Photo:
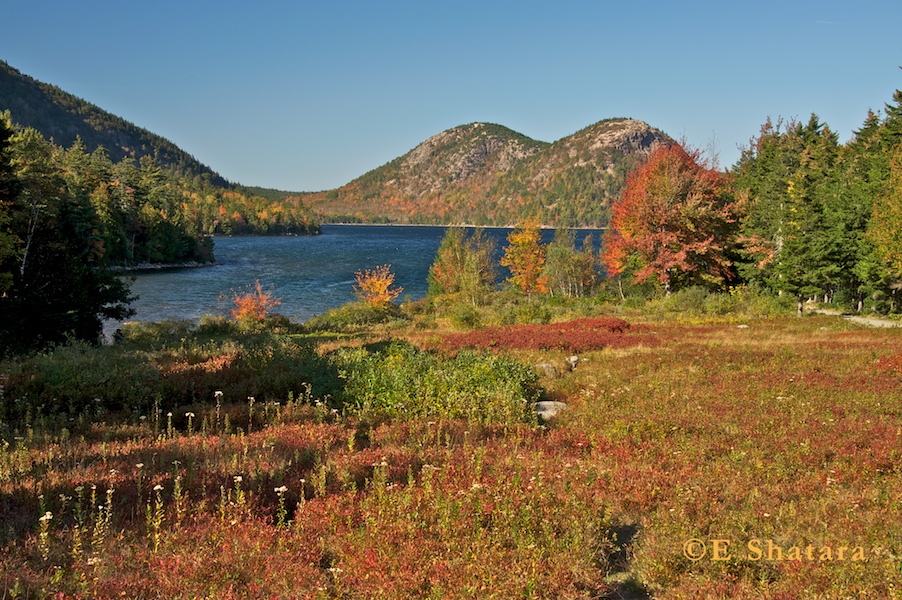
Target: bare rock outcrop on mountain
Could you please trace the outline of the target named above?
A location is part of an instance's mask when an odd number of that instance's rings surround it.
[[[379,222],[466,223],[489,225],[509,225],[530,217],[550,225],[604,226],[607,222],[609,204],[621,189],[627,173],[658,146],[672,142],[671,138],[641,121],[629,119],[612,119],[599,122],[551,144],[534,140],[500,125],[475,123],[452,128],[429,138],[404,155],[336,190],[306,196],[305,200],[326,219]]]
[[[492,168],[497,172],[506,172],[520,160],[538,152],[542,145],[515,135],[511,136],[513,132],[483,123],[476,123],[449,130],[431,137],[403,157],[401,161],[400,175],[407,180],[406,193],[421,193],[425,190],[434,192],[449,184],[458,184],[488,168]]]

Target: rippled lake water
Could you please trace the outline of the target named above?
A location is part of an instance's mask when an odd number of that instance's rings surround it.
[[[232,290],[243,291],[258,279],[265,290],[271,286],[282,303],[277,312],[300,322],[354,300],[353,284],[356,271],[390,263],[396,284],[404,287],[402,298],[419,299],[426,295],[428,272],[446,228],[423,226],[324,225],[319,236],[255,237],[216,237],[214,250],[217,262],[216,266],[139,272],[135,274],[131,289],[138,299],[132,306],[137,311],[132,320],[157,321],[170,320],[196,320],[207,314],[226,314],[233,306],[230,299]],[[508,229],[494,228],[485,231],[497,240],[499,251],[503,248]],[[543,237],[550,241],[553,231],[543,231]]]

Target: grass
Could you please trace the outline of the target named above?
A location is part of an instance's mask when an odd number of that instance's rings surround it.
[[[601,345],[583,343],[576,370],[563,368],[569,347],[533,343],[542,328],[505,326],[506,339],[531,341],[496,353],[458,349],[460,332],[410,323],[388,332],[395,341],[292,334],[177,331],[174,336],[144,334],[99,358],[86,349],[64,349],[54,372],[100,360],[126,373],[126,354],[155,391],[138,408],[101,403],[52,412],[27,376],[55,363],[52,355],[3,365],[5,410],[0,447],[0,597],[9,598],[749,598],[897,598],[902,588],[902,332],[858,327],[835,317],[745,318],[740,329],[734,316],[649,320],[636,313],[619,315],[630,326],[606,327],[598,335],[624,338]],[[538,394],[568,403],[568,409],[547,425],[516,416],[484,418],[514,406],[527,407]],[[476,416],[441,409],[444,396],[483,402],[487,412]],[[172,371],[195,383],[195,396],[155,388]],[[557,363],[559,375],[537,379],[521,365]],[[28,412],[13,408],[18,389],[28,389]]]

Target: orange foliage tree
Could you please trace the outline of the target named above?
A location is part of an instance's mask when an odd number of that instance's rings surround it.
[[[732,265],[727,251],[735,233],[737,207],[728,192],[728,181],[723,173],[706,167],[697,150],[687,151],[676,143],[656,149],[644,164],[630,174],[621,197],[612,207],[611,228],[604,238],[602,259],[609,275],[614,276],[632,270],[636,284],[655,277],[669,294],[676,283],[718,285],[732,278]]]
[[[256,280],[253,291],[239,292],[233,292],[233,302],[236,308],[231,311],[232,317],[240,322],[260,322],[269,315],[272,310],[281,304],[281,301],[273,295],[273,289],[264,292],[258,279]]]
[[[548,292],[547,277],[543,276],[546,257],[546,248],[541,242],[540,230],[536,221],[526,221],[513,230],[507,237],[508,244],[501,259],[501,265],[509,268],[511,275],[508,280],[529,296],[534,292],[543,293]]]
[[[397,298],[403,290],[400,286],[392,288],[395,276],[390,270],[390,265],[382,265],[372,270],[356,271],[355,276],[356,282],[354,288],[357,297],[374,307],[383,307]]]

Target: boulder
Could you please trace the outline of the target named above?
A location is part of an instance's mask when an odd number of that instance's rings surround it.
[[[534,409],[538,417],[544,421],[548,421],[556,417],[558,413],[567,408],[567,404],[562,402],[554,401],[541,401],[534,404]]]
[[[557,377],[558,373],[557,369],[554,365],[544,362],[534,365],[534,369],[538,372],[540,376],[544,376],[549,378],[553,378]]]

